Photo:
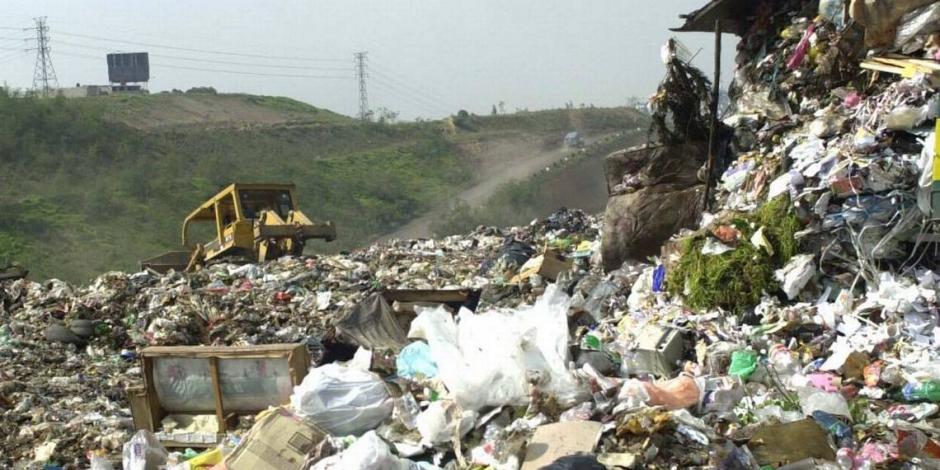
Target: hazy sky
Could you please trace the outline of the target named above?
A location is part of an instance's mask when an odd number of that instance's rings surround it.
[[[220,91],[289,96],[352,116],[358,109],[358,90],[353,71],[353,52],[368,51],[368,92],[370,105],[400,111],[403,118],[440,117],[461,108],[488,114],[492,105],[504,100],[506,110],[559,107],[568,101],[605,106],[621,105],[631,96],[648,97],[663,76],[659,47],[673,34],[667,29],[681,24],[677,15],[699,8],[707,0],[381,0],[248,1],[138,0],[4,0],[0,23],[0,79],[12,87],[30,87],[35,56],[20,49],[33,46],[18,39],[36,34],[15,28],[30,28],[33,17],[48,16],[54,65],[61,86],[107,83],[106,52],[151,52],[151,92],[211,85]],[[711,75],[713,35],[681,33],[679,39],[698,55],[694,62]],[[733,37],[725,35],[724,83],[733,63]]]

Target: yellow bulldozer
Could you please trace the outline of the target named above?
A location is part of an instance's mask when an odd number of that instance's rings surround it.
[[[171,270],[191,270],[198,266],[220,262],[250,263],[271,260],[286,255],[300,255],[308,239],[322,239],[332,242],[336,237],[335,226],[330,222],[314,223],[298,209],[294,184],[252,184],[236,183],[230,185],[190,213],[182,224],[182,243],[186,251],[171,251],[150,259],[141,261],[141,269],[151,269],[161,273]],[[205,243],[190,243],[190,229],[195,225],[202,225],[203,230],[216,236]]]

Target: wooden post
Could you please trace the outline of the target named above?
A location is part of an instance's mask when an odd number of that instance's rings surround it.
[[[225,415],[223,405],[223,400],[220,382],[220,378],[218,362],[218,357],[210,357],[209,359],[210,371],[215,401],[215,409],[218,425],[218,433],[223,434],[228,430],[225,422]]]
[[[708,158],[706,166],[706,186],[703,199],[703,211],[707,211],[711,209],[710,197],[713,180],[712,172],[715,164],[716,154],[716,132],[718,125],[718,104],[720,92],[721,37],[721,30],[720,19],[716,19],[714,28],[715,36],[714,73],[711,108],[711,119],[708,144]]]

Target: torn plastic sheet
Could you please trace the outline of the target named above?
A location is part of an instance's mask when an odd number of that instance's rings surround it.
[[[918,36],[940,31],[940,4],[934,3],[906,13],[900,20],[897,27],[895,38],[895,46],[902,49],[902,53],[909,54],[924,46],[913,40]]]
[[[423,309],[412,324],[409,336],[426,339],[431,349],[431,355],[438,366],[438,375],[462,409],[477,410],[486,406],[518,405],[527,403],[529,396],[527,380],[532,374],[543,376],[538,389],[556,395],[562,403],[571,403],[583,394],[583,390],[568,370],[568,334],[567,313],[571,299],[552,283],[534,305],[512,310],[496,310],[475,314],[462,308],[456,319],[443,308]]]
[[[344,366],[334,363],[330,363],[312,370],[295,389],[290,398],[291,405],[298,415],[308,417],[318,425],[334,435],[358,434],[373,428],[392,414],[393,405],[383,381],[379,376],[373,373]]]
[[[701,249],[701,253],[705,255],[720,255],[727,252],[735,250],[731,247],[722,243],[716,239],[712,238],[707,238],[704,243]]]
[[[927,311],[926,301],[933,303],[936,299],[936,291],[932,289],[924,289],[909,279],[903,277],[899,279],[893,274],[889,272],[883,272],[879,274],[877,290],[868,294],[868,300],[873,301],[882,307],[884,311],[890,313],[903,314],[917,311],[922,312]]]
[[[931,203],[931,195],[933,183],[933,162],[935,154],[936,132],[930,132],[928,136],[922,140],[923,146],[918,163],[918,167],[921,171],[918,183],[917,196],[917,203],[918,207],[923,214],[929,216],[932,214]]]
[[[734,192],[740,189],[744,185],[753,166],[753,162],[751,160],[747,160],[736,165],[731,166],[726,170],[722,176],[722,188],[729,192]]]
[[[791,199],[795,199],[799,192],[805,184],[804,180],[801,174],[794,170],[792,170],[776,178],[770,185],[767,200],[771,200],[778,196],[789,192]]]
[[[775,271],[774,276],[781,284],[782,289],[791,300],[795,299],[803,288],[812,278],[816,272],[814,261],[814,255],[808,254],[803,254],[792,257],[783,268]]]
[[[820,0],[818,12],[821,17],[825,18],[836,25],[837,29],[842,29],[845,24],[845,13],[844,9],[846,0]]]

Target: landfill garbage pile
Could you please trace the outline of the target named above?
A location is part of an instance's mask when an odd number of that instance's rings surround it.
[[[551,469],[650,468],[797,469],[940,468],[940,365],[938,313],[940,282],[934,243],[934,167],[940,61],[940,4],[935,2],[821,1],[788,0],[760,5],[739,47],[731,112],[722,120],[733,132],[733,159],[719,180],[711,212],[702,214],[698,228],[678,232],[649,263],[627,262],[605,273],[600,254],[602,222],[579,211],[563,210],[527,226],[501,230],[489,228],[441,240],[395,241],[345,255],[286,258],[262,265],[217,265],[192,274],[108,273],[82,289],[57,282],[8,281],[0,284],[0,396],[1,466],[109,468],[120,458],[125,468],[306,469]],[[204,452],[165,448],[153,433],[133,430],[123,388],[142,379],[137,354],[148,345],[302,343],[314,362],[281,407],[268,409]],[[386,288],[482,288],[477,309],[418,304],[404,331],[404,345],[370,351],[336,327],[352,312],[364,312],[371,294]],[[340,344],[357,351],[338,357]]]
[[[543,287],[508,283],[524,263],[547,245],[583,257],[589,255],[599,232],[599,222],[580,211],[563,210],[531,225],[503,230],[484,227],[471,234],[438,240],[393,241],[343,255],[284,258],[261,265],[218,264],[193,273],[107,272],[82,288],[57,280],[38,282],[23,279],[0,282],[0,457],[0,467],[11,467],[15,462],[60,463],[84,462],[88,452],[118,453],[133,431],[124,388],[142,381],[138,353],[142,347],[160,345],[240,345],[286,343],[305,343],[316,365],[330,360],[331,346],[346,346],[336,333],[335,321],[378,289],[485,288],[491,305],[516,305],[524,299],[534,299]]]

